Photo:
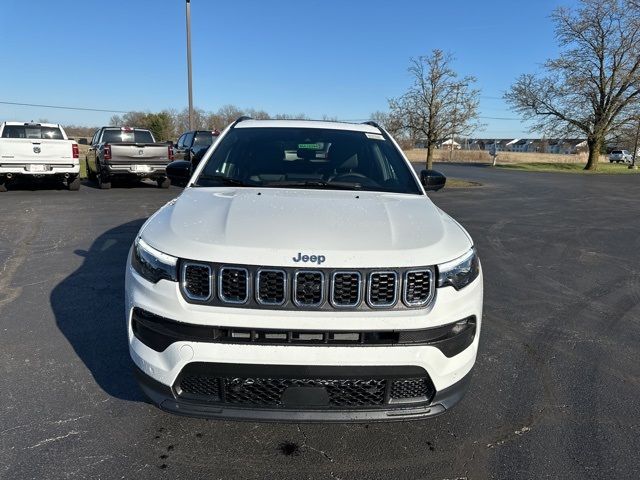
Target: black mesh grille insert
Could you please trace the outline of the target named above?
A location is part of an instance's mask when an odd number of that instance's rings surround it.
[[[431,291],[431,278],[430,271],[426,270],[420,271],[411,271],[407,273],[404,288],[405,301],[408,306],[423,305],[427,303],[429,299]]]
[[[324,278],[322,272],[308,271],[303,271],[301,272],[297,272],[295,278],[295,286],[294,299],[297,304],[303,306],[309,306],[320,305],[323,300]]]
[[[220,272],[220,279],[219,294],[222,301],[235,303],[244,303],[248,298],[248,273],[246,269],[224,267]]]
[[[334,274],[333,278],[332,295],[332,301],[334,305],[347,307],[350,306],[356,306],[360,300],[360,274],[356,272],[339,272]]]
[[[381,307],[382,306],[390,306],[396,303],[397,281],[397,274],[394,272],[377,272],[370,275],[369,294],[369,303],[373,306]]]
[[[283,407],[283,395],[289,387],[311,387],[324,388],[328,396],[328,406],[340,408],[357,407],[371,407],[383,405],[385,400],[386,379],[314,379],[278,378],[215,378],[200,376],[189,376],[182,379],[180,385],[182,391],[205,397],[212,397],[213,402],[221,396],[217,388],[218,381],[222,382],[224,393],[224,403],[240,405]]]
[[[211,295],[211,271],[210,266],[198,264],[185,264],[183,272],[183,287],[187,295],[191,298],[199,300],[206,299]]]
[[[219,400],[220,396],[219,380],[217,378],[197,375],[189,375],[183,377],[180,382],[180,393],[183,397],[185,393],[190,395],[210,397],[211,400]]]
[[[394,380],[392,383],[390,397],[393,399],[399,399],[418,398],[425,397],[430,398],[435,393],[431,384],[426,378],[414,378],[412,379],[406,379]]]
[[[257,298],[260,303],[265,304],[271,304],[276,305],[284,303],[285,299],[285,272],[278,270],[263,270],[258,273],[258,288]]]

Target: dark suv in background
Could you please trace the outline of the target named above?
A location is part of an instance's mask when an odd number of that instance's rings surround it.
[[[180,136],[177,143],[174,147],[174,156],[175,160],[183,160],[191,162],[193,168],[195,168],[207,150],[215,140],[220,133],[216,130],[199,130],[195,131],[190,131],[185,133]]]

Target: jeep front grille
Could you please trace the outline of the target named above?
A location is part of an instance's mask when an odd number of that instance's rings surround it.
[[[428,308],[433,302],[436,292],[434,278],[436,270],[432,267],[385,269],[362,269],[346,270],[325,268],[309,269],[298,269],[290,267],[268,267],[248,265],[230,265],[189,261],[181,261],[181,290],[187,302],[223,306],[259,309],[290,310],[341,310],[413,309]]]

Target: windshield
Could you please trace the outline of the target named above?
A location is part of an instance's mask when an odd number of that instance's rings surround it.
[[[154,143],[154,140],[149,130],[133,130],[111,129],[106,129],[103,134],[102,143]]]
[[[213,132],[197,132],[195,138],[193,145],[195,147],[209,147],[213,143],[214,137]]]
[[[219,186],[224,185],[299,188],[312,188],[377,191],[416,194],[422,193],[409,167],[393,144],[381,135],[362,132],[325,129],[295,128],[234,128],[220,142],[193,186]]]
[[[5,138],[40,139],[46,139],[63,140],[64,138],[60,128],[56,127],[44,127],[37,125],[6,125],[1,136]]]

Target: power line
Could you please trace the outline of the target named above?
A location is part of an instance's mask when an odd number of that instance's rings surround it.
[[[121,113],[125,114],[130,112],[128,111],[115,110],[84,107],[77,107],[54,105],[37,104],[16,102],[0,101],[0,104],[19,106],[23,106],[58,109],[82,111],[104,112],[109,113]],[[479,116],[478,119],[491,120],[516,121],[521,121],[521,118],[509,117],[501,117]],[[369,118],[363,118],[361,119],[347,119],[341,121],[350,122],[362,122],[370,120]]]
[[[19,106],[39,107],[44,108],[62,109],[67,110],[90,111],[96,112],[117,113],[128,113],[128,111],[113,110],[93,108],[64,106],[54,105],[37,104],[25,103],[2,101],[0,101],[0,104]]]

